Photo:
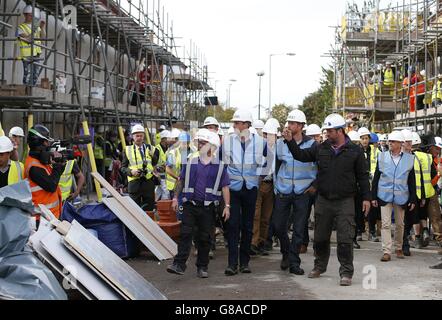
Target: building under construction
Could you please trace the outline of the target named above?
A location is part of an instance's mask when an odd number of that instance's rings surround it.
[[[410,0],[395,4],[378,0],[376,1],[360,3],[363,7],[354,2],[347,4],[346,12],[336,30],[335,42],[330,52],[334,62],[335,82],[334,108],[359,119],[363,125],[370,125],[376,132],[389,132],[395,127],[414,127],[416,131],[422,132],[431,131],[437,134],[442,134],[440,115],[442,110],[438,99],[441,95],[437,75],[442,73],[441,67],[442,43],[442,0]],[[394,80],[388,83],[383,79],[387,63],[392,65]]]

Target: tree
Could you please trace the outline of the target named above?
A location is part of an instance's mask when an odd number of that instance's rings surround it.
[[[286,121],[289,112],[293,110],[293,107],[289,106],[285,104],[277,104],[272,108],[272,112],[271,113],[272,117],[278,120],[281,126],[282,127],[283,127]]]
[[[320,85],[319,89],[312,93],[307,96],[303,101],[302,105],[299,106],[299,109],[305,113],[309,124],[314,123],[320,125],[323,121],[326,116],[332,112],[333,108],[334,79],[334,73],[331,67],[326,68],[322,67],[322,75],[320,81]]]
[[[236,108],[224,108],[223,105],[219,105],[215,106],[209,106],[207,110],[207,116],[211,116],[216,118],[219,122],[230,122],[236,110]]]

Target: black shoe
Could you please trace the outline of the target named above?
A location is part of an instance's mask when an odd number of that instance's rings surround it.
[[[167,268],[167,272],[179,275],[183,275],[185,270],[180,266],[174,263],[174,264],[168,266]]]
[[[289,267],[289,261],[288,256],[283,256],[280,266],[281,270],[287,270]]]
[[[242,273],[251,273],[251,268],[250,270],[249,266],[240,266],[239,271]]]
[[[403,247],[403,252],[404,256],[411,256],[410,249],[409,247]]]
[[[363,241],[362,234],[363,233],[358,233],[357,236],[356,241]]]
[[[268,241],[266,241],[263,246],[262,249],[267,252],[269,252],[273,250],[273,246],[272,242]]]
[[[293,274],[300,275],[304,275],[304,273],[305,273],[303,269],[299,267],[290,267],[290,268],[289,272]]]
[[[259,251],[259,255],[264,256],[268,256],[269,254],[270,253],[265,250],[263,245],[261,245],[257,247]]]
[[[260,250],[257,246],[253,245],[251,245],[249,254],[251,255],[249,256],[253,256],[260,255]]]
[[[442,263],[439,263],[435,265],[428,267],[431,269],[442,269]]]
[[[356,249],[360,249],[361,247],[360,246],[356,240],[354,240],[353,243],[353,248]]]
[[[197,270],[197,277],[202,278],[208,278],[208,274],[207,270],[205,270],[201,268]]]
[[[237,267],[228,266],[225,270],[225,275],[228,276],[232,276],[237,274],[238,272]]]

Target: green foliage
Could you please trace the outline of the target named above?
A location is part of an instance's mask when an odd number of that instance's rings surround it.
[[[285,104],[277,104],[279,105],[275,105],[272,109],[272,117],[278,120],[281,126],[281,128],[283,127],[285,123],[289,112],[294,108]]]
[[[299,106],[299,109],[303,111],[306,115],[308,124],[316,123],[321,126],[324,119],[328,114],[332,113],[333,105],[334,79],[334,73],[331,67],[327,68],[322,67],[322,76],[319,82],[320,86],[318,90],[308,95],[303,101],[302,105]]]
[[[236,109],[234,108],[224,108],[223,105],[219,105],[215,106],[212,106],[208,107],[207,112],[207,116],[211,116],[215,117],[218,121],[219,122],[230,122]]]

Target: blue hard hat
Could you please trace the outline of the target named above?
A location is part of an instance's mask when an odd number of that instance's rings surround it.
[[[379,141],[379,139],[376,133],[370,133],[370,139],[369,143],[378,143]]]
[[[180,142],[189,142],[191,141],[190,136],[190,134],[186,132],[181,132],[178,138]]]

